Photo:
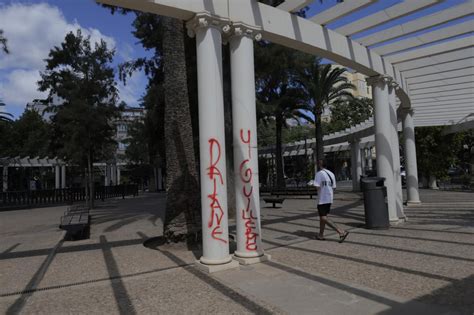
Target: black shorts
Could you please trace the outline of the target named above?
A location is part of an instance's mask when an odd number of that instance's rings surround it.
[[[319,216],[327,216],[327,214],[329,214],[331,206],[331,204],[329,203],[325,204],[318,204],[317,208],[318,210]]]

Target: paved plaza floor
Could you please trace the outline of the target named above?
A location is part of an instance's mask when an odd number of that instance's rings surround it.
[[[333,220],[351,232],[346,242],[340,245],[334,232],[328,230],[326,242],[313,239],[318,228],[315,201],[307,198],[287,198],[281,208],[267,208],[262,204],[263,239],[266,250],[272,257],[272,261],[208,275],[192,267],[199,255],[199,249],[190,250],[184,245],[164,245],[155,250],[143,246],[144,240],[162,234],[165,200],[163,194],[146,194],[133,198],[111,200],[101,204],[93,212],[90,239],[79,241],[63,241],[63,232],[58,229],[59,219],[66,207],[58,207],[0,212],[0,313],[13,314],[237,314],[247,313],[278,314],[474,314],[474,193],[421,190],[422,205],[405,209],[409,221],[387,230],[364,230],[363,202],[358,194],[338,191],[332,213]]]

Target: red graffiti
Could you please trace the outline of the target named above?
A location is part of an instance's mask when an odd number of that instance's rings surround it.
[[[245,183],[250,183],[252,179],[252,172],[251,168],[246,168],[244,172],[243,170],[246,165],[246,164],[250,162],[251,161],[247,159],[243,161],[242,162],[240,165],[240,174],[241,180]]]
[[[251,158],[251,148],[250,144],[251,136],[251,131],[249,130],[247,130],[247,140],[244,139],[244,135],[243,134],[244,130],[242,128],[240,131],[240,138],[243,143],[248,144],[248,156],[250,160]]]
[[[221,223],[225,213],[220,204],[217,192],[218,178],[220,181],[220,185],[224,185],[222,174],[220,170],[217,165],[220,160],[221,156],[221,146],[217,139],[212,138],[209,140],[210,156],[210,165],[207,169],[209,178],[213,183],[213,193],[208,195],[210,201],[211,215],[208,222],[208,228],[213,228],[211,233],[211,237],[216,240],[217,240],[227,244],[227,240],[219,236],[223,234]],[[213,158],[217,155],[216,159]]]
[[[250,144],[251,140],[251,131],[247,129],[247,139],[244,139],[244,131],[242,128],[240,131],[240,139],[243,143],[248,145],[248,159],[244,159],[240,164],[240,178],[243,185],[242,193],[246,200],[246,208],[241,210],[241,216],[245,223],[246,249],[250,251],[257,251],[257,242],[259,235],[257,230],[257,226],[258,218],[254,214],[253,209],[251,209],[251,199],[253,192],[253,187],[251,181],[252,181],[253,173],[252,169],[248,165],[251,159],[251,148]]]

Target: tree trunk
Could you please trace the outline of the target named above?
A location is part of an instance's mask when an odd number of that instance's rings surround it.
[[[89,193],[89,173],[88,168],[85,168],[84,171],[84,182],[83,180],[85,195],[85,199],[86,207],[90,208]]]
[[[286,187],[285,182],[283,168],[283,163],[282,140],[282,136],[283,118],[280,116],[278,114],[275,120],[276,124],[276,163],[277,183],[277,187],[282,188]]]
[[[315,156],[315,160],[316,166],[318,160],[324,159],[324,150],[323,137],[322,124],[321,117],[322,111],[317,111],[315,115],[315,122],[316,120],[315,129],[316,145]]]
[[[166,213],[164,231],[164,237],[169,241],[181,241],[194,239],[201,226],[199,184],[195,158],[189,101],[188,97],[186,64],[184,44],[184,29],[182,21],[162,16],[163,32],[163,61],[165,77],[164,83],[165,105],[165,138],[167,167],[166,188],[167,193],[166,202]]]

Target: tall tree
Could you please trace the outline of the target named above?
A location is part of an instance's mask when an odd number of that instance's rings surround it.
[[[316,156],[316,160],[322,159],[324,155],[323,134],[321,117],[326,107],[337,100],[345,99],[348,100],[353,98],[351,91],[356,87],[343,75],[347,70],[344,68],[334,67],[330,64],[321,64],[319,58],[312,57],[308,58],[307,55],[299,54],[300,62],[306,64],[304,67],[299,68],[297,81],[304,90],[309,100],[312,107],[312,112],[315,118]]]
[[[40,74],[42,78],[38,83],[41,91],[49,91],[50,98],[54,95],[59,97],[63,101],[62,104],[55,104],[49,109],[55,113],[52,119],[54,132],[55,146],[59,155],[86,168],[88,186],[89,206],[93,208],[94,192],[93,163],[96,159],[105,159],[114,152],[115,144],[113,137],[115,133],[115,126],[110,122],[119,115],[119,110],[116,104],[118,98],[113,68],[109,65],[113,61],[114,51],[108,49],[107,44],[102,40],[92,48],[90,37],[84,37],[79,29],[76,34],[72,32],[68,33],[60,47],[56,46],[50,52],[46,62],[46,70]]]
[[[165,111],[165,131],[167,174],[166,184],[167,188],[166,217],[164,234],[166,238],[176,240],[190,237],[199,229],[201,220],[200,211],[199,184],[195,156],[188,91],[185,48],[184,38],[185,34],[183,21],[178,20],[163,16],[163,61],[165,77],[164,83]]]
[[[266,43],[261,43],[256,50],[256,75],[257,99],[260,117],[269,118],[275,123],[276,137],[276,160],[277,186],[284,187],[285,183],[283,171],[282,140],[282,129],[287,126],[288,120],[294,120],[305,119],[311,121],[311,118],[304,112],[310,110],[304,90],[294,85],[293,82],[294,71],[299,65],[295,63],[295,51],[282,46]]]
[[[327,130],[322,130],[329,133],[336,132],[350,127],[367,120],[373,116],[373,103],[372,99],[366,98],[351,98],[349,99],[339,99],[335,101],[329,106],[331,113],[331,121],[329,122]]]
[[[18,120],[14,121],[11,137],[13,138],[13,141],[10,155],[15,156],[29,156],[34,157],[38,156],[43,157],[50,155],[50,150],[51,128],[50,124],[45,121],[38,112],[31,110],[25,110]]]
[[[0,30],[0,46],[3,51],[8,54],[9,52],[7,44],[7,39],[4,35],[4,32],[1,28]]]

